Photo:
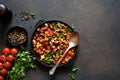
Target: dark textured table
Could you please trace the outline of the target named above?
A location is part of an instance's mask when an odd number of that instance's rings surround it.
[[[12,11],[13,12],[13,16],[10,22],[8,23],[0,24],[0,52],[2,52],[2,48],[3,48],[8,45],[6,41],[6,35],[8,28],[9,28],[16,25],[21,25],[25,28],[27,29],[28,33],[29,39],[27,43],[27,48],[26,50],[30,51],[30,40],[35,23],[39,20],[45,20],[56,19],[61,20],[69,24],[69,25],[74,24],[75,24],[75,31],[78,31],[81,36],[81,40],[78,47],[77,54],[78,54],[75,60],[73,65],[79,66],[79,70],[75,73],[75,80],[120,80],[120,0],[62,0],[11,0],[0,0],[0,3],[2,3],[9,7]],[[29,70],[26,72],[26,76],[22,79],[20,80],[70,80],[69,75],[71,71],[71,67],[62,68],[57,70],[54,76],[49,76],[48,72],[50,68],[47,68],[41,65],[38,65],[38,69],[33,70]],[[36,14],[36,19],[31,19],[28,21],[21,21],[21,18],[19,14],[19,13],[23,11],[28,11],[35,12]],[[40,63],[35,62],[38,64]]]

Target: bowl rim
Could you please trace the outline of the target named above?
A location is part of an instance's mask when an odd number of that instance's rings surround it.
[[[7,40],[10,44],[14,46],[18,46],[23,44],[27,42],[28,38],[28,34],[26,29],[22,26],[20,25],[15,25],[17,26],[12,26],[12,27],[8,29],[7,34]],[[23,43],[19,44],[12,43],[11,41],[10,41],[8,36],[12,29],[13,30],[18,28],[21,29],[25,32],[26,38],[26,39]]]
[[[31,54],[32,53],[35,58],[36,56],[37,61],[43,65],[49,67],[53,67],[55,65],[52,64],[48,65],[50,64],[46,64],[39,60],[33,49],[32,40],[35,33],[38,27],[43,27],[41,25],[45,24],[43,23],[52,22],[60,22],[68,26],[72,31],[73,32],[74,32],[73,28],[65,22],[64,22],[60,20],[54,20],[56,19],[52,20],[40,20],[36,23],[35,28],[32,35],[31,40],[31,52],[32,50]],[[73,60],[74,59],[76,55],[76,52],[77,48],[76,50],[77,47],[76,45],[73,57],[67,62],[62,64],[58,65],[58,67],[61,67],[66,65],[72,61],[70,60]]]

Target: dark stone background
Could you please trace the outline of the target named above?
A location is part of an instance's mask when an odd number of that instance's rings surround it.
[[[17,25],[21,25],[28,30],[29,38],[27,44],[27,48],[26,50],[30,51],[30,39],[36,22],[42,19],[45,20],[56,19],[61,20],[69,24],[69,25],[74,24],[75,24],[75,28],[74,30],[79,32],[81,39],[78,47],[77,54],[78,54],[74,62],[74,65],[78,66],[79,70],[75,73],[76,79],[74,80],[120,80],[120,0],[0,0],[0,3],[2,3],[9,7],[13,13],[13,16],[11,21],[9,24],[5,23],[4,24],[0,23],[0,51],[2,54],[2,49],[6,46],[8,45],[6,41],[6,34],[8,29],[13,26]],[[69,74],[71,71],[70,67],[72,66],[58,69],[55,75],[51,77],[50,75],[49,77],[48,70],[51,68],[47,68],[37,63],[39,67],[35,70],[29,70],[26,72],[26,76],[22,79],[20,80],[72,80],[69,78]],[[32,19],[28,21],[21,21],[21,18],[19,14],[23,11],[28,11],[35,12],[36,14],[36,19]]]

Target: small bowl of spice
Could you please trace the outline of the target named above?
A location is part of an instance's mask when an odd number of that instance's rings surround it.
[[[10,28],[7,35],[8,39],[7,37],[9,43],[13,45],[13,46],[17,46],[23,44],[27,41],[27,31],[21,26],[15,26],[11,28]]]

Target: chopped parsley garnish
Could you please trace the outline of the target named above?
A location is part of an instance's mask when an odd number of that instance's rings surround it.
[[[58,28],[61,28],[61,23],[60,22],[56,22],[58,23],[56,24]]]
[[[59,33],[59,37],[62,38],[64,36],[66,36],[66,34],[64,33]]]
[[[72,30],[68,27],[64,30],[67,32],[70,30]]]
[[[54,59],[53,59],[52,55],[56,53],[55,52],[51,52],[45,56],[44,63],[51,64],[52,63]]]

